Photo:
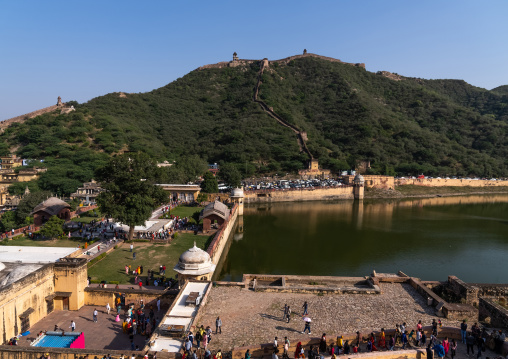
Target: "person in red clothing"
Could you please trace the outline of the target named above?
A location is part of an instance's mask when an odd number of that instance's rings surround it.
[[[142,289],[142,281],[141,279],[138,283],[140,289]]]

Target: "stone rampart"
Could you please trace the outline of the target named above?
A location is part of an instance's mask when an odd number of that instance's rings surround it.
[[[435,179],[437,178],[428,179],[424,178],[420,179],[408,179],[398,178],[394,180],[396,186],[408,185],[412,185],[432,187],[508,187],[508,180],[484,180],[462,179]]]
[[[508,329],[508,309],[502,306],[498,303],[492,298],[480,298],[479,303],[479,320],[483,321],[487,318],[490,318],[490,324],[494,327],[503,328]]]
[[[323,187],[301,188],[295,188],[279,190],[260,190],[244,191],[245,196],[244,203],[257,203],[276,202],[299,201],[324,200],[349,199],[354,199],[353,190],[353,186],[343,185],[345,186],[333,187]]]
[[[85,290],[85,305],[96,306],[104,306],[108,303],[112,306],[114,305],[116,296],[121,293],[125,295],[126,299],[126,302],[133,303],[140,303],[141,299],[146,305],[151,304],[156,305],[157,298],[161,298],[161,303],[171,305],[176,297],[177,293],[173,291],[164,290],[136,289],[126,289],[104,288],[99,287],[95,288],[91,287],[87,287]]]
[[[215,235],[213,239],[207,249],[207,251],[210,256],[213,263],[216,264],[218,263],[221,256],[226,243],[234,227],[238,214],[238,204],[235,204],[231,210],[229,218],[225,221],[219,230]]]
[[[364,68],[365,70],[365,63],[350,63],[342,61],[338,59],[333,58],[315,54],[311,53],[306,53],[304,54],[291,56],[283,59],[275,60],[269,62],[276,63],[281,63],[286,64],[293,60],[308,57],[318,58],[323,60],[345,64],[350,65],[357,67]]]
[[[367,188],[395,189],[395,180],[393,176],[375,175],[364,175],[364,186]],[[351,175],[342,176],[344,183],[348,185],[352,185],[354,180],[355,176]]]
[[[447,302],[429,288],[420,280],[416,278],[410,278],[408,282],[421,295],[425,298],[431,300],[433,307],[437,307],[436,310],[440,307],[444,316],[449,319],[460,320],[466,319],[473,322],[477,321],[478,315],[478,310],[471,305],[467,304],[461,304],[449,303]]]
[[[447,289],[449,291],[462,300],[467,304],[473,305],[478,303],[478,296],[479,292],[478,288],[464,282],[455,276],[448,276]]]
[[[31,112],[26,114],[5,120],[0,122],[0,132],[1,132],[6,128],[12,124],[15,123],[19,123],[23,122],[27,119],[30,119],[40,115],[54,111],[63,106],[61,106],[54,105],[48,107]]]
[[[268,61],[272,63],[286,64],[293,60],[308,57],[318,58],[323,60],[345,64],[365,69],[365,63],[350,63],[342,61],[338,59],[333,58],[315,54],[311,53],[306,53],[304,54],[291,56],[286,58],[275,60]],[[197,70],[216,68],[237,67],[235,66],[245,65],[261,61],[262,60],[242,59],[230,61],[224,61],[213,64],[210,64],[199,67]]]

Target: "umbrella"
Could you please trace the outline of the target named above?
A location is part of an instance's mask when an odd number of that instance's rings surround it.
[[[309,317],[305,317],[302,319],[306,322],[311,322],[311,319]]]

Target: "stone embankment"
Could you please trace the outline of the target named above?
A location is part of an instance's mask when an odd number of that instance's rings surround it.
[[[294,188],[279,190],[272,190],[268,189],[262,190],[252,190],[244,192],[245,196],[244,199],[245,203],[255,203],[303,201],[323,200],[354,199],[353,186],[345,185],[337,187],[322,187],[300,188]]]

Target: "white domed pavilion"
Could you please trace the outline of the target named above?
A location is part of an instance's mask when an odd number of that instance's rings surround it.
[[[197,247],[195,243],[193,247],[186,251],[180,256],[178,264],[173,268],[179,275],[179,283],[182,284],[187,280],[210,280],[216,266],[212,261],[208,253],[205,251]]]

